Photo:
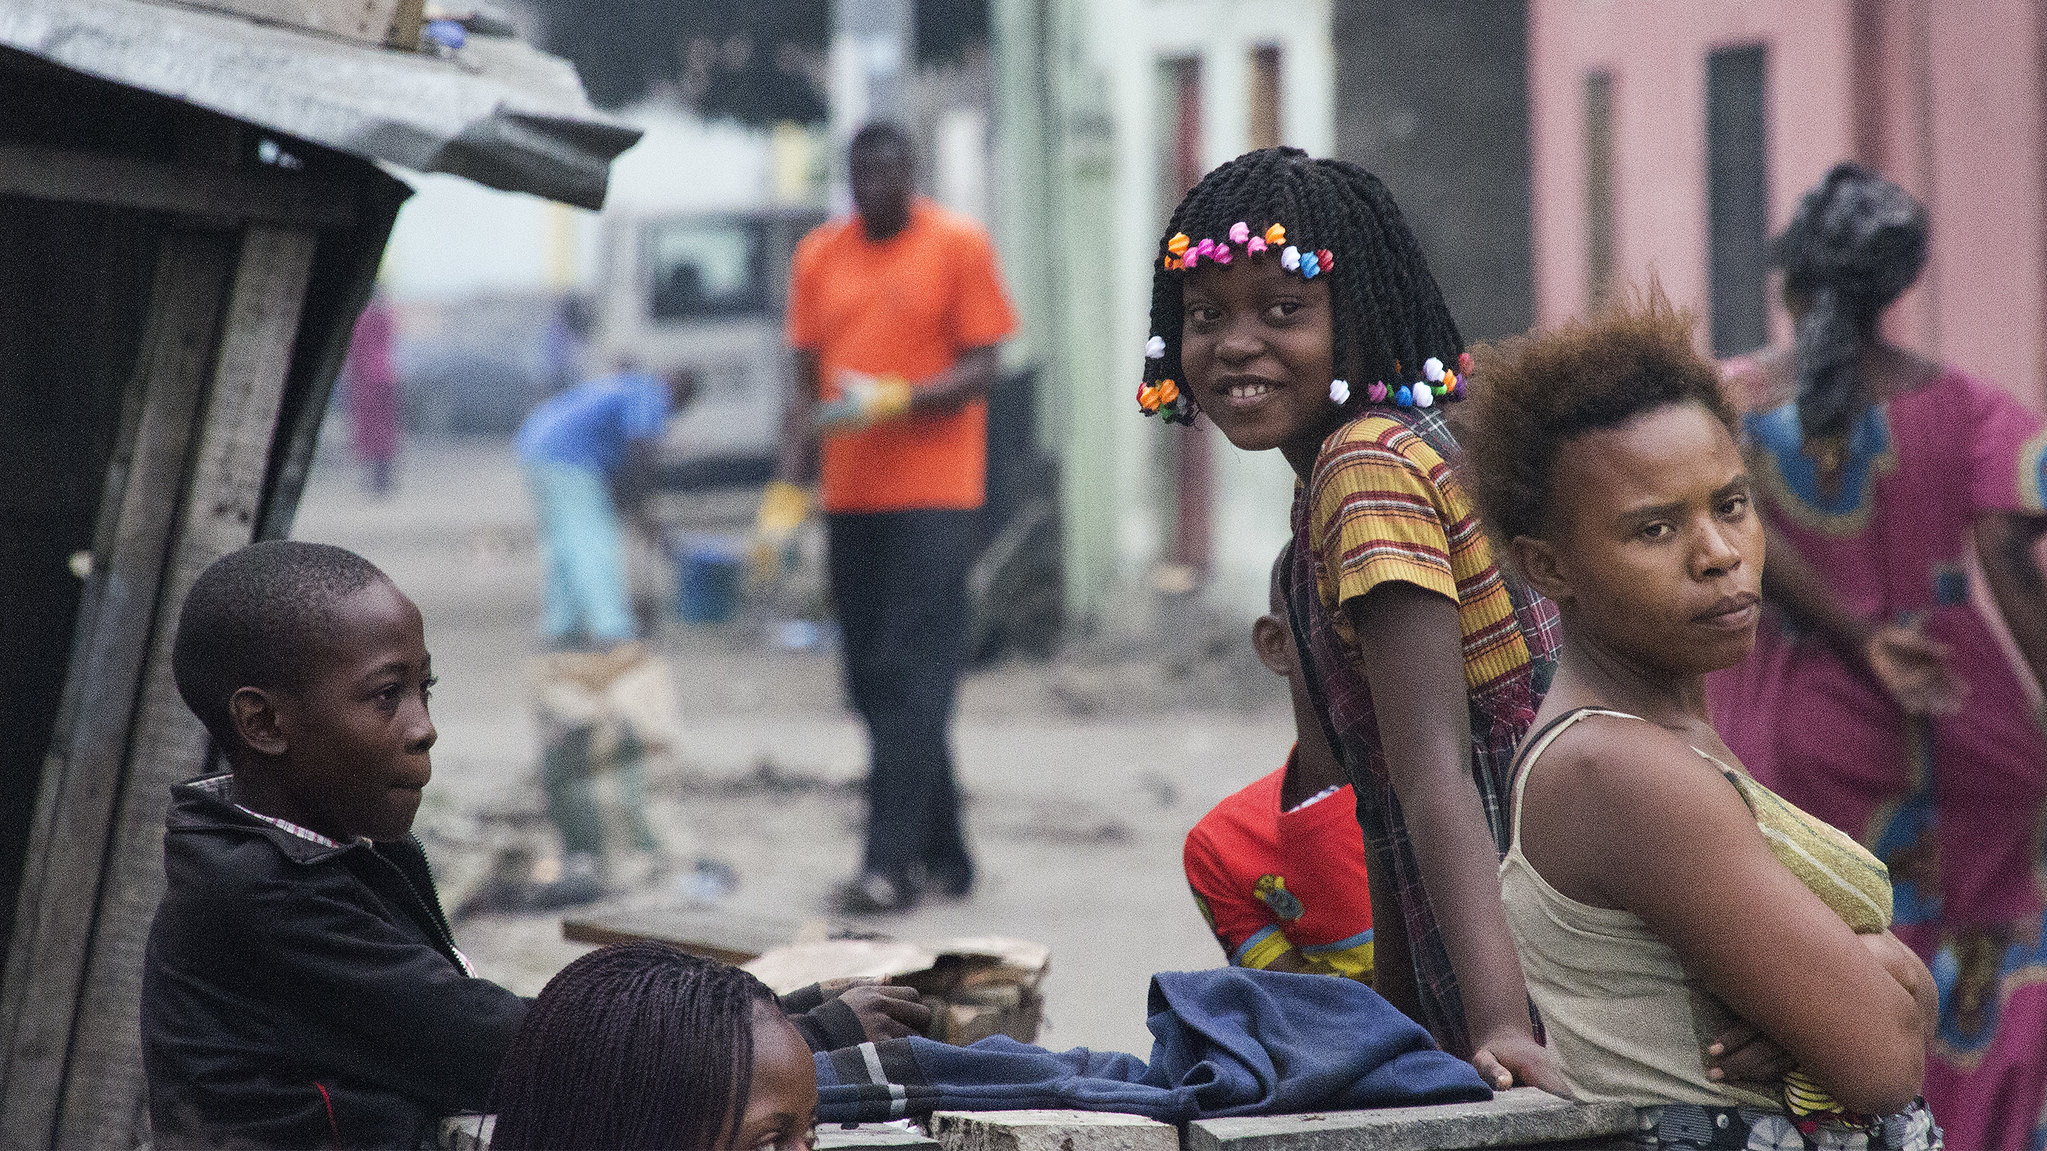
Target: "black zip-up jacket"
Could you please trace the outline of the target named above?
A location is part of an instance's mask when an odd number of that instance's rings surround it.
[[[327,847],[256,819],[230,802],[225,773],[173,787],[165,845],[166,889],[148,939],[141,995],[141,1039],[157,1147],[416,1148],[431,1140],[441,1116],[484,1109],[497,1068],[529,1002],[465,971],[441,908],[424,853],[415,839]]]

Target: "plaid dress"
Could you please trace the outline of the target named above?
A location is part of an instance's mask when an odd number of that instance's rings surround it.
[[[1357,658],[1358,646],[1345,606],[1385,582],[1407,582],[1457,601],[1468,695],[1472,776],[1499,853],[1509,844],[1505,807],[1515,746],[1528,729],[1555,668],[1558,622],[1554,606],[1506,575],[1496,563],[1472,504],[1451,473],[1448,462],[1458,448],[1436,410],[1376,409],[1342,426],[1324,442],[1309,482],[1295,493],[1288,604],[1310,696],[1355,790],[1359,823],[1375,860],[1384,852],[1407,931],[1424,1021],[1445,1049],[1468,1059],[1472,1046],[1456,981],[1391,784],[1369,689]]]

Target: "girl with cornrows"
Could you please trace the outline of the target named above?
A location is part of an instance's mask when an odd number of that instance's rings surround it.
[[[813,1146],[818,1092],[812,1052],[766,986],[748,972],[651,942],[607,947],[576,959],[550,980],[528,1012],[500,1067],[491,1097],[496,1122],[488,1144],[497,1151],[560,1151],[581,1147],[620,1151],[806,1151]]]
[[[1286,594],[1311,698],[1352,784],[1369,854],[1377,989],[1497,1086],[1563,1087],[1554,1062],[1535,1036],[1524,984],[1501,908],[1496,867],[1505,845],[1501,805],[1511,750],[1533,716],[1553,662],[1552,610],[1499,571],[1449,462],[1456,443],[1440,416],[1441,403],[1461,395],[1461,338],[1400,211],[1380,181],[1356,166],[1281,147],[1248,153],[1210,172],[1176,208],[1158,251],[1141,408],[1177,423],[1204,412],[1238,449],[1281,452],[1298,476]]]
[[[1751,401],[1744,427],[1771,553],[1763,587],[1768,607],[1751,660],[1711,680],[1715,723],[1762,783],[1860,840],[1888,863],[1898,890],[1898,933],[1940,975],[1943,1016],[1929,1052],[1926,1096],[1957,1147],[2020,1151],[2047,1143],[2047,898],[2041,836],[2047,832],[2047,733],[2020,677],[2047,678],[2047,587],[2033,548],[2046,525],[2047,436],[2040,419],[1998,387],[1885,342],[1879,320],[1919,275],[1928,247],[1927,213],[1905,190],[1853,164],[1841,164],[1805,195],[1774,251],[1797,341],[1738,367],[1730,382]],[[1986,597],[2008,627],[2025,669],[2012,666],[1981,606]],[[1988,596],[1971,595],[1972,570],[1981,574]]]
[[[1514,566],[1561,611],[1561,663],[1521,758],[1510,802],[1511,847],[1500,871],[1505,906],[1534,1000],[1575,1094],[1639,1107],[1637,1146],[1928,1151],[1942,1139],[1918,1093],[1936,1008],[1932,976],[1890,930],[1893,892],[1883,865],[1849,836],[1790,805],[1750,777],[1707,718],[1705,674],[1743,661],[1754,645],[1764,578],[1764,531],[1715,368],[1693,349],[1691,324],[1654,291],[1643,305],[1479,352],[1475,397],[1466,425],[1466,472],[1491,534],[1506,545]],[[1734,1026],[1762,1056],[1737,1076],[1708,1063],[1699,1040]]]

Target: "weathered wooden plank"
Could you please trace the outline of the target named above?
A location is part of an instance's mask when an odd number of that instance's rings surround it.
[[[0,1003],[0,1147],[43,1147],[50,1142],[107,841],[166,554],[233,254],[229,237],[216,233],[172,232],[161,249],[133,389],[141,394],[140,415],[116,452],[101,506],[95,569],[83,600],[61,713],[44,769]]]
[[[854,1149],[904,1148],[936,1149],[941,1146],[936,1140],[903,1127],[872,1123],[846,1127],[834,1124],[821,1125],[816,1132],[816,1151],[850,1151]]]
[[[980,1112],[937,1112],[930,1117],[929,1129],[944,1151],[1167,1151],[1180,1151],[1180,1136],[1176,1127],[1138,1115],[1070,1110],[1015,1110]]]
[[[373,295],[378,270],[397,213],[412,190],[406,184],[365,164],[358,194],[358,220],[351,229],[324,231],[309,286],[291,376],[287,382],[278,438],[274,447],[264,503],[256,534],[258,539],[286,538],[310,474],[321,426],[358,317]]]
[[[354,220],[355,210],[352,186],[269,168],[210,167],[156,162],[118,154],[7,144],[0,146],[0,194],[197,216],[226,220],[327,227],[345,226]]]
[[[318,237],[309,230],[254,226],[244,234],[187,484],[186,500],[159,593],[158,609],[96,917],[94,934],[68,1062],[57,1136],[59,1146],[106,1147],[129,1145],[136,1103],[143,1091],[138,1043],[138,1007],[143,948],[162,886],[162,827],[170,786],[199,772],[208,754],[207,734],[182,701],[173,682],[170,659],[178,607],[204,568],[253,538],[281,400]]]
[[[1573,1147],[1599,1146],[1635,1131],[1635,1109],[1620,1103],[1588,1104],[1561,1099],[1532,1088],[1514,1088],[1487,1102],[1203,1120],[1189,1123],[1184,1142],[1187,1151],[1426,1151],[1486,1148],[1505,1149],[1563,1144]]]
[[[417,48],[421,0],[182,0],[190,6],[208,8],[371,44],[391,44],[396,47]],[[408,27],[412,36],[409,43],[401,38]]]
[[[771,948],[791,941],[802,924],[797,921],[677,903],[662,905],[600,905],[562,919],[562,935],[565,940],[602,946],[619,943],[649,941],[664,943],[694,955],[734,964],[747,963]]]

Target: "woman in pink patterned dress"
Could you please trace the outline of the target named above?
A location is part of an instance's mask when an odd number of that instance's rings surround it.
[[[1755,777],[1801,808],[1857,836],[1889,865],[1896,895],[1896,933],[1928,962],[1941,989],[1942,1019],[1928,1059],[1925,1097],[1953,1147],[2025,1150],[2043,1145],[2042,1098],[2047,1092],[2047,933],[2042,834],[2047,808],[2047,735],[2039,711],[1970,586],[1976,571],[2032,676],[2047,674],[2047,591],[2032,547],[2046,528],[2047,435],[2040,419],[1997,387],[1883,342],[1877,328],[1882,311],[1914,281],[1926,256],[1926,212],[1902,189],[1852,164],[1841,164],[1807,195],[1775,249],[1797,334],[1795,348],[1746,364],[1740,382],[1754,401],[1744,423],[1758,495],[1770,533],[1765,595],[1772,608],[1748,663],[1713,676],[1714,723]]]
[[[391,306],[380,296],[373,298],[356,322],[343,372],[344,399],[349,414],[356,453],[366,469],[368,490],[378,497],[387,495],[392,487],[394,462],[398,453],[402,419],[398,377],[394,365],[395,317]]]

